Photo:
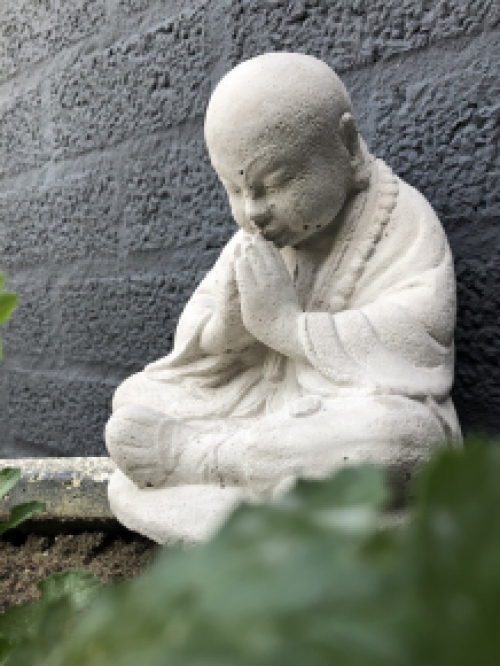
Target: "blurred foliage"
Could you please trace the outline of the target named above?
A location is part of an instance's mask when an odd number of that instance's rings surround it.
[[[0,615],[1,634],[0,639],[0,656],[4,658],[0,663],[18,664],[16,651],[11,652],[13,646],[18,646],[22,655],[20,659],[25,660],[29,654],[33,655],[32,661],[22,661],[18,663],[29,663],[33,666],[39,662],[34,655],[49,653],[55,642],[60,641],[67,631],[73,627],[80,611],[88,605],[102,587],[101,581],[91,573],[80,571],[67,571],[54,574],[39,582],[38,587],[41,596],[36,602],[20,606],[15,606]],[[25,651],[23,645],[26,640],[32,640]],[[1,652],[3,647],[5,655]]]
[[[499,666],[500,655],[500,447],[473,442],[462,451],[450,450],[438,454],[423,470],[417,484],[411,519],[398,525],[380,527],[380,511],[389,498],[381,472],[367,466],[344,470],[324,483],[301,483],[282,500],[265,506],[242,506],[211,543],[187,550],[168,548],[142,578],[110,586],[96,595],[96,582],[81,580],[79,602],[68,589],[30,606],[8,610],[0,619],[0,656],[11,644],[11,652],[4,662],[7,666],[165,666],[331,666],[472,666]]]
[[[5,276],[0,272],[0,324],[4,324],[9,320],[15,308],[17,307],[18,299],[17,295],[13,293],[4,291],[5,281]],[[2,356],[2,350],[1,339],[0,342],[0,360]],[[0,650],[1,652],[1,645]]]
[[[15,506],[11,509],[9,517],[6,521],[0,521],[0,535],[13,528],[37,514],[45,510],[45,504],[40,502],[32,501]],[[21,470],[18,468],[7,468],[0,470],[0,500],[7,496],[10,491],[18,482],[21,476]],[[0,641],[0,656],[2,649]]]

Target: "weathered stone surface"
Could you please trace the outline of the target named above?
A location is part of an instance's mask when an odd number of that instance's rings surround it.
[[[58,52],[63,48],[91,34],[102,25],[105,14],[106,0],[71,0],[70,2],[53,0],[42,2],[35,0],[7,0],[2,3],[0,18],[0,82],[5,79],[27,69],[39,61]]]
[[[57,345],[54,336],[55,332],[53,326],[56,305],[54,297],[51,291],[50,280],[45,276],[38,275],[15,279],[9,282],[9,287],[19,295],[19,304],[15,315],[2,330],[2,336],[4,343],[4,351],[6,357],[16,354],[25,354],[33,356],[52,355]]]
[[[353,67],[372,64],[417,49],[421,49],[441,40],[480,32],[497,26],[500,21],[500,10],[496,0],[451,0],[436,2],[425,0],[405,0],[398,2],[387,2],[383,0],[343,0],[333,3],[326,0],[267,0],[257,3],[238,0],[231,3],[229,23],[233,38],[233,57],[235,62],[271,50],[300,51],[323,59],[338,71],[344,71]]]
[[[449,72],[440,68],[433,72],[426,70],[411,79],[404,73],[392,67],[379,80],[378,90],[370,103],[374,109],[373,132],[370,145],[407,179],[422,189],[442,216],[452,224],[456,219],[485,220],[492,216],[500,216],[500,198],[499,189],[500,169],[498,148],[500,140],[500,83],[495,73],[500,66],[500,50],[496,53],[471,53],[471,60],[458,72]]]
[[[196,272],[187,271],[163,276],[135,276],[101,279],[94,278],[73,282],[67,286],[61,305],[61,328],[58,334],[60,348],[66,360],[70,362],[99,363],[137,369],[158,356],[166,353],[171,347],[175,323],[188,296],[195,284]]]
[[[84,259],[98,250],[100,256],[117,255],[120,221],[117,208],[117,185],[115,176],[104,164],[98,164],[93,170],[45,187],[14,190],[0,196],[0,217],[4,222],[0,228],[0,250],[3,266],[8,268],[38,265],[70,263],[76,259]]]
[[[100,361],[105,351],[120,365],[120,346],[130,350],[138,332],[149,340],[137,351],[141,363],[160,351],[137,326],[129,336],[130,320],[124,316],[109,335],[103,322],[107,312],[93,303],[92,287],[111,276],[124,280],[123,294],[133,276],[150,279],[149,286],[132,292],[141,299],[167,291],[155,279],[176,285],[191,274],[191,286],[169,293],[173,316],[164,311],[158,320],[170,336],[183,299],[211,265],[233,229],[227,203],[209,167],[201,138],[201,118],[211,85],[238,60],[272,49],[302,51],[317,55],[340,70],[354,102],[361,131],[373,151],[383,156],[430,200],[445,225],[455,255],[458,281],[457,378],[454,396],[464,430],[483,428],[500,433],[500,413],[496,295],[500,288],[495,268],[499,243],[498,58],[500,4],[495,0],[361,0],[247,1],[137,0],[84,0],[64,1],[5,0],[0,11],[0,265],[22,297],[11,324],[0,331],[5,338],[5,365],[15,358],[24,367],[66,369],[75,376],[106,376],[110,366]],[[0,393],[0,424],[5,435],[0,449],[18,456],[5,415],[9,410],[20,424],[26,404],[3,389]],[[75,276],[81,276],[77,290],[88,314],[98,313],[98,319],[85,322],[71,289],[66,303],[66,284],[75,285]],[[91,450],[102,451],[102,435],[91,419],[85,437]],[[60,327],[61,311],[77,314],[74,326]],[[399,144],[390,137],[392,126],[403,138]],[[43,455],[44,449],[28,449],[29,455]],[[111,304],[105,287],[96,290]],[[115,367],[118,375],[131,369]]]
[[[37,87],[0,103],[0,177],[38,166],[48,157],[47,149],[43,142],[42,129],[42,104],[41,89]]]
[[[457,367],[457,375],[454,394],[458,410],[463,421],[471,431],[498,434],[499,428],[498,406],[500,402],[500,337],[498,333],[498,314],[500,310],[500,254],[498,240],[496,240],[495,250],[490,258],[485,261],[478,258],[471,258],[458,262],[457,273],[459,304],[459,326],[456,339],[457,351],[456,359]]]
[[[155,3],[150,0],[118,0],[117,5],[117,10],[120,15],[129,16],[133,15],[139,12],[144,12],[151,8]],[[169,8],[172,4],[171,0],[161,0],[160,5],[164,8]]]
[[[105,382],[71,377],[66,373],[47,373],[24,370],[4,370],[3,381],[7,383],[9,423],[11,439],[15,446],[16,456],[26,455],[28,451],[36,451],[39,456],[72,455],[77,452],[80,456],[99,455],[104,453],[102,438],[103,425],[109,413],[113,385]],[[10,444],[9,449],[15,448]]]
[[[126,231],[124,248],[128,253],[160,249],[168,252],[167,257],[180,250],[192,260],[196,256],[195,270],[207,270],[213,260],[213,253],[221,249],[235,229],[234,224],[229,214],[226,196],[209,162],[207,151],[203,141],[191,141],[183,145],[171,145],[162,137],[146,141],[126,164],[124,198]]]
[[[203,10],[197,10],[193,13],[186,13],[114,44],[103,50],[83,55],[67,68],[53,77],[51,86],[53,98],[55,147],[67,155],[99,148],[140,133],[147,134],[178,124],[189,118],[200,116],[210,87],[210,54],[205,53]]]
[[[76,457],[71,458],[44,458],[0,459],[0,468],[17,467],[21,469],[22,475],[18,483],[4,499],[0,501],[0,515],[19,504],[30,501],[37,501],[45,503],[47,509],[37,518],[46,521],[65,519],[86,521],[108,519],[112,517],[107,498],[107,485],[115,467],[108,457]]]
[[[393,66],[384,70],[374,85],[376,89],[369,102],[372,115],[369,140],[370,146],[412,184],[422,190],[440,216],[448,233],[454,254],[458,285],[457,372],[454,394],[464,429],[497,432],[500,427],[500,411],[490,406],[499,404],[500,366],[498,362],[500,347],[498,332],[498,294],[500,290],[500,275],[495,267],[498,263],[500,208],[500,83],[495,73],[500,66],[500,51],[491,47],[498,38],[493,36],[456,53],[456,71],[451,68],[451,54],[440,63],[429,57],[412,61],[413,78],[408,77],[408,70]]]

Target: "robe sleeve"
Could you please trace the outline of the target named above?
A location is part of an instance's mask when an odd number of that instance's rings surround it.
[[[396,208],[395,230],[388,244],[391,261],[387,261],[388,250],[381,247],[380,256],[375,252],[370,261],[364,294],[359,292],[358,299],[363,305],[332,314],[325,312],[305,312],[300,317],[300,338],[307,360],[319,372],[340,387],[357,387],[373,393],[392,393],[418,398],[432,397],[440,401],[449,395],[453,377],[453,333],[455,317],[455,285],[451,253],[439,221],[426,201],[413,190],[410,211]],[[384,265],[384,269],[377,269],[377,262]]]
[[[216,263],[199,285],[187,303],[180,317],[175,333],[173,349],[169,355],[147,365],[145,370],[150,375],[154,375],[158,378],[172,379],[176,375],[202,374],[217,371],[220,366],[226,366],[232,362],[232,357],[229,353],[221,357],[209,357],[201,350],[200,341],[202,331],[214,312],[216,305],[215,295],[218,289],[219,277],[229,262],[233,261],[234,249],[242,233],[238,231],[223,249]]]

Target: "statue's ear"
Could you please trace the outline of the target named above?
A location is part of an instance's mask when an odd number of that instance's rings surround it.
[[[360,149],[359,135],[355,119],[351,113],[345,112],[342,116],[339,122],[339,132],[342,140],[352,159],[356,161],[358,160]]]
[[[354,116],[350,112],[345,112],[342,116],[339,122],[339,133],[342,141],[350,156],[350,160],[354,175],[354,180],[353,184],[355,189],[361,190],[368,186],[369,180],[369,172],[362,146],[362,142],[359,134]]]

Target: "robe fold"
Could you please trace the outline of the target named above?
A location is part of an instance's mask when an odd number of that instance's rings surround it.
[[[217,262],[189,300],[179,322],[172,353],[127,380],[116,390],[114,408],[141,397],[144,404],[179,419],[234,419],[265,416],[285,410],[295,399],[317,395],[324,404],[354,397],[401,396],[427,407],[433,418],[437,417],[450,440],[460,440],[460,430],[450,397],[454,364],[455,283],[451,253],[440,222],[424,197],[400,179],[380,160],[373,160],[369,190],[355,197],[324,261],[317,269],[304,289],[297,285],[303,308],[299,328],[299,337],[307,362],[285,357],[257,341],[244,350],[217,355],[207,355],[200,346],[201,333],[216,307],[218,286],[229,261],[234,263],[234,252],[244,232],[238,231],[223,250]],[[285,248],[282,254],[291,274],[301,274],[300,250]]]

